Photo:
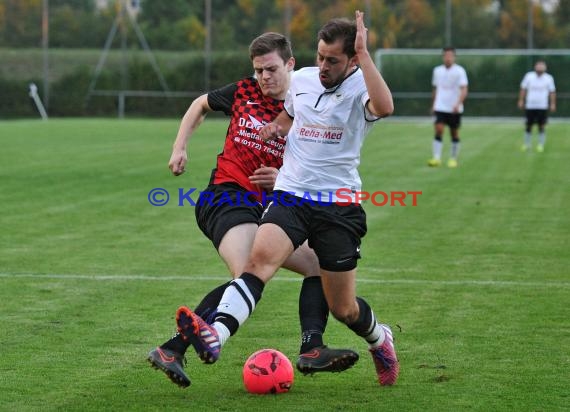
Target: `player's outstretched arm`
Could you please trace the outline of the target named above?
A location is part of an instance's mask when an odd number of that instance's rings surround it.
[[[364,13],[356,10],[356,20],[357,32],[355,42],[355,49],[358,59],[360,67],[363,73],[366,86],[370,100],[368,107],[369,111],[375,115],[381,117],[385,117],[391,115],[394,110],[393,99],[389,88],[374,63],[367,48],[367,30],[363,22]]]
[[[175,142],[174,142],[172,154],[169,163],[169,168],[174,175],[177,176],[184,173],[187,160],[187,144],[189,139],[193,133],[203,121],[207,113],[213,111],[208,104],[208,97],[206,93],[193,101],[183,118],[180,125]]]

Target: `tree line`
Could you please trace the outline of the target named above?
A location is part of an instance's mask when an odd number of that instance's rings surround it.
[[[153,0],[141,0],[132,4],[141,6],[135,17],[151,48],[167,50],[203,50],[207,35],[206,20],[206,1],[211,3],[210,41],[212,50],[223,51],[247,46],[252,39],[264,31],[276,31],[289,34],[295,49],[314,50],[316,33],[323,22],[333,17],[352,17],[355,9],[365,10],[371,48],[439,48],[446,44],[450,34],[452,45],[458,48],[526,48],[529,44],[528,21],[532,22],[532,46],[536,48],[566,48],[570,32],[570,0],[528,2],[530,0],[451,0],[450,10],[445,0],[178,0],[159,1]],[[104,44],[120,6],[119,0],[109,0],[105,3],[94,0],[49,0],[49,46],[57,48],[100,48]],[[44,0],[0,0],[0,48],[27,48],[40,47],[42,36],[42,7]],[[130,42],[136,43],[135,33],[130,29],[126,33]],[[451,12],[451,25],[446,27],[448,12]]]

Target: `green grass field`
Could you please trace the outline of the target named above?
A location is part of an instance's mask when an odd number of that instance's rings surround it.
[[[207,120],[191,142],[189,172],[175,179],[166,168],[179,120],[65,120],[0,122],[0,411],[120,410],[275,411],[391,410],[414,411],[550,411],[567,409],[570,402],[570,142],[567,123],[549,124],[549,139],[545,153],[521,153],[522,121],[464,122],[461,161],[459,169],[430,169],[425,165],[431,151],[432,127],[428,118],[414,122],[387,121],[377,126],[365,144],[361,169],[365,191],[423,191],[416,206],[377,207],[367,202],[369,232],[363,241],[357,292],[369,301],[381,320],[394,326],[402,372],[396,387],[379,388],[371,359],[363,342],[331,317],[325,338],[329,346],[357,348],[362,358],[354,368],[341,374],[297,375],[291,393],[277,396],[247,395],[241,383],[241,366],[250,353],[264,347],[278,348],[295,362],[299,343],[297,305],[300,277],[283,270],[269,285],[255,314],[224,349],[219,363],[205,366],[189,351],[187,367],[193,386],[182,391],[146,363],[147,352],[170,337],[175,328],[174,313],[179,304],[196,305],[205,293],[228,278],[224,264],[196,226],[193,207],[176,205],[177,188],[204,188],[225,134],[226,121]],[[147,200],[149,190],[164,187],[173,197],[168,205],[154,208]]]

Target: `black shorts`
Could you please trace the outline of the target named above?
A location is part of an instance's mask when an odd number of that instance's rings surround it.
[[[547,124],[548,112],[546,109],[542,110],[543,109],[525,109],[526,119],[526,124],[529,126],[535,124],[537,124],[541,126]]]
[[[260,219],[263,212],[263,206],[243,188],[239,185],[228,183],[222,184],[212,184],[202,191],[196,203],[195,210],[196,219],[198,226],[201,230],[212,242],[217,250],[223,237],[232,227],[246,223],[252,223],[259,224]]]
[[[359,204],[313,203],[303,202],[301,198],[293,196],[285,192],[275,191],[273,196],[275,200],[268,205],[262,217],[261,224],[268,223],[274,223],[284,230],[296,249],[308,238],[308,243],[318,256],[320,267],[329,271],[342,272],[354,269],[357,265],[357,260],[361,257],[360,252],[361,238],[365,236],[367,229],[365,212]]]
[[[435,124],[442,123],[453,129],[458,129],[461,124],[461,113],[449,113],[436,111],[435,114],[436,117]]]

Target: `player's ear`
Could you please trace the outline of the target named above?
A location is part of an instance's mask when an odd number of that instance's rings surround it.
[[[356,55],[349,59],[349,62],[348,67],[352,67],[359,64],[359,60],[357,55]]]
[[[293,57],[291,57],[286,64],[287,71],[293,71],[295,66],[295,58]]]

